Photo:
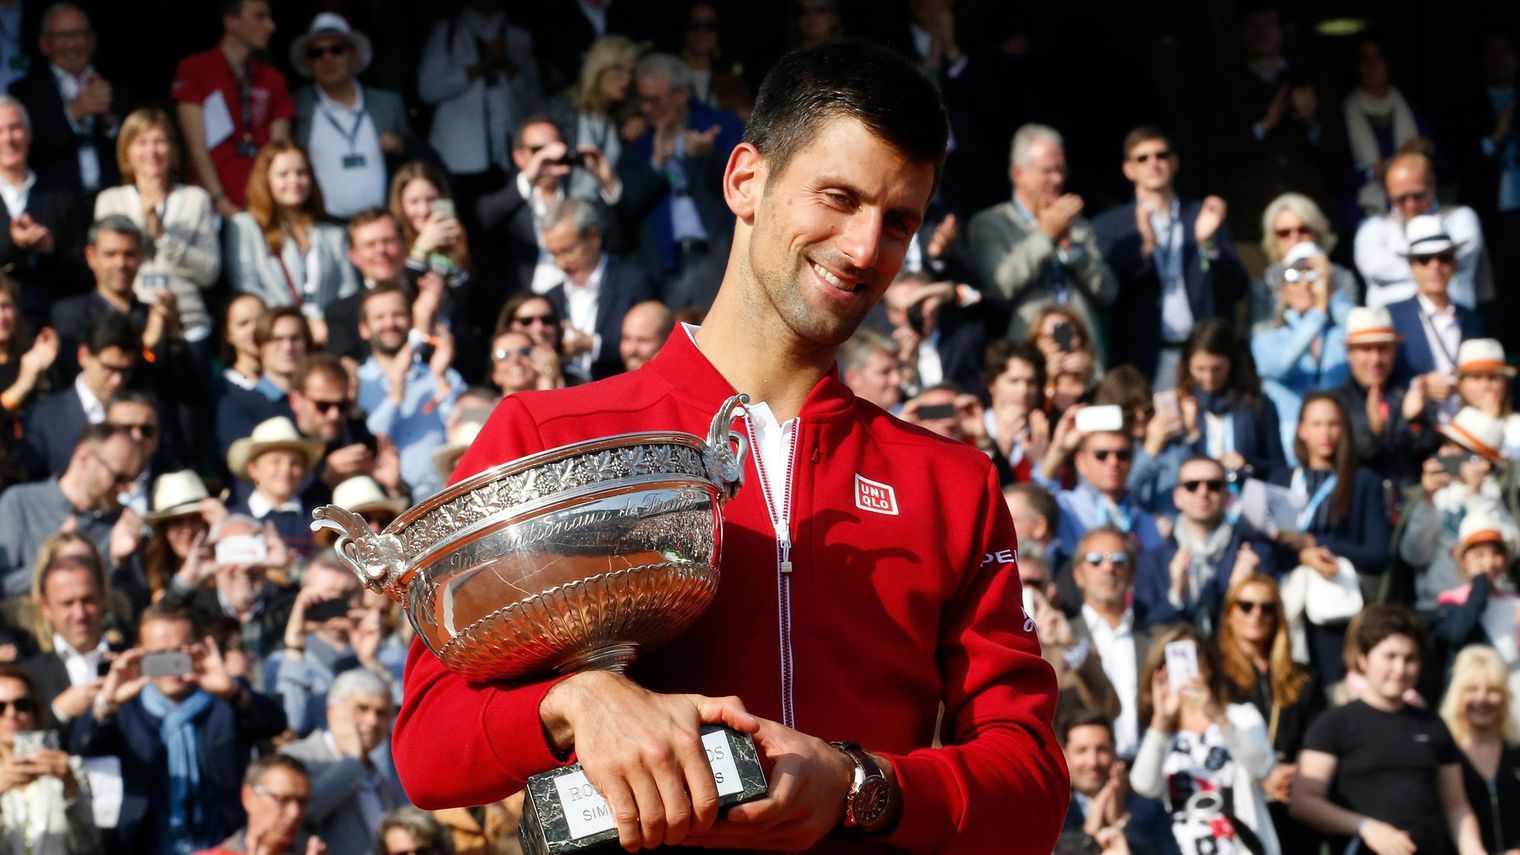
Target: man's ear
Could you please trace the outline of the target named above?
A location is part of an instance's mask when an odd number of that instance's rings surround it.
[[[743,141],[731,151],[724,173],[723,188],[726,202],[737,218],[751,225],[763,191],[768,171],[764,158],[753,145]]]

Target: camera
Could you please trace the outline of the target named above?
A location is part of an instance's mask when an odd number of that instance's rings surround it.
[[[557,161],[561,165],[572,167],[585,167],[585,154],[578,151],[569,151],[566,155]]]

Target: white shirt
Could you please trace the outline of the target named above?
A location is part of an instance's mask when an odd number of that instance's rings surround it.
[[[563,281],[563,274],[555,264],[552,255],[546,250],[543,234],[543,221],[565,196],[563,188],[556,184],[551,195],[544,196],[539,189],[528,182],[525,172],[518,171],[515,178],[516,189],[532,210],[535,242],[539,250],[530,287],[534,294],[544,294]]]
[[[49,66],[58,84],[64,107],[65,117],[76,134],[86,135],[93,132],[96,116],[89,116],[76,120],[68,113],[67,107],[91,81],[96,75],[95,69],[89,67],[77,78],[55,65]],[[85,189],[92,191],[100,189],[101,178],[99,157],[94,145],[86,139],[81,139],[77,147],[81,181]]]
[[[1417,300],[1422,317],[1422,325],[1435,365],[1435,370],[1444,374],[1452,374],[1455,370],[1455,359],[1461,343],[1462,334],[1457,320],[1454,303],[1450,303],[1443,309],[1439,309],[1423,295],[1418,295]]]
[[[941,383],[944,379],[943,363],[937,347],[940,340],[940,331],[936,329],[921,341],[917,351],[916,367],[918,375],[918,392]]]
[[[272,512],[287,512],[291,511],[299,513],[302,509],[299,501],[293,498],[284,502],[277,506],[273,505],[270,500],[256,489],[249,497],[247,502],[250,513],[256,519],[261,520]]]
[[[89,424],[100,424],[106,420],[106,409],[103,402],[86,386],[82,371],[75,379],[74,388],[80,400]]]
[[[99,640],[96,646],[87,652],[81,652],[72,647],[62,636],[55,632],[52,637],[53,650],[63,662],[69,677],[71,687],[91,682],[97,678],[99,665],[109,648],[104,636]]]
[[[27,180],[19,186],[13,185],[0,177],[0,198],[4,203],[11,221],[19,218],[26,209],[30,191],[34,186],[37,180],[34,171],[28,170]]]
[[[346,218],[365,208],[384,206],[386,201],[386,167],[377,129],[366,109],[362,87],[355,81],[356,98],[353,107],[347,107],[327,96],[320,87],[316,87],[316,104],[313,112],[309,151],[312,171],[321,189],[328,213],[334,217]]]
[[[1403,218],[1390,213],[1364,219],[1358,228],[1354,244],[1354,261],[1367,284],[1366,305],[1375,308],[1415,296],[1416,288],[1407,259],[1400,254],[1409,249]],[[1449,287],[1451,300],[1465,308],[1475,308],[1477,296],[1476,286],[1484,245],[1482,231],[1477,215],[1464,205],[1429,212],[1439,215],[1446,232],[1458,244],[1457,267]]]
[[[670,209],[672,224],[672,237],[675,241],[688,240],[707,241],[708,236],[695,203],[689,191],[677,192],[675,187],[690,188],[690,179],[686,174],[683,161],[685,157],[684,134],[676,134],[675,139],[675,152],[662,168],[672,179],[672,189]]]
[[[598,317],[598,306],[602,280],[607,266],[607,254],[603,255],[597,266],[582,285],[576,285],[567,278],[563,280],[567,309],[567,320],[569,327],[592,338],[593,344],[591,350],[574,358],[572,366],[566,366],[573,372],[589,378],[591,365],[599,355],[602,345],[600,337],[596,332]]]
[[[1114,723],[1116,753],[1122,757],[1134,756],[1139,744],[1138,711],[1138,668],[1133,627],[1133,611],[1127,608],[1119,626],[1112,629],[1106,620],[1088,605],[1084,604],[1081,613],[1104,672],[1119,698],[1122,710]]]

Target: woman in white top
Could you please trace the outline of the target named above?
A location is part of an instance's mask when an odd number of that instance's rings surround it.
[[[53,737],[54,731],[42,731],[37,698],[30,678],[18,665],[0,663],[0,837],[4,842],[3,851],[37,855],[81,855],[98,851],[98,833],[94,824],[88,783],[81,760],[53,747],[44,746],[35,737],[41,732]],[[28,732],[28,743],[18,746],[17,734]]]
[[[137,109],[122,122],[117,144],[117,157],[124,185],[103,190],[95,201],[94,220],[113,214],[126,216],[142,230],[145,241],[143,258],[134,285],[139,298],[152,303],[155,290],[166,287],[174,294],[187,341],[194,347],[209,342],[213,324],[201,292],[215,284],[221,269],[221,249],[218,239],[218,219],[209,194],[202,188],[178,182],[180,155],[168,115],[160,109]],[[209,357],[209,344],[203,355]]]
[[[1180,850],[1187,853],[1205,851],[1198,845],[1203,838],[1213,841],[1209,851],[1224,855],[1235,853],[1280,854],[1280,848],[1261,787],[1276,762],[1263,717],[1251,702],[1231,703],[1227,680],[1217,665],[1216,645],[1202,637],[1192,625],[1180,624],[1158,634],[1150,645],[1140,686],[1141,717],[1150,720],[1129,774],[1134,793],[1149,798],[1160,798],[1172,817],[1173,834]],[[1172,642],[1191,642],[1197,674],[1170,673],[1182,663],[1166,650]]]
[[[226,232],[225,264],[234,290],[258,295],[268,307],[296,306],[310,322],[313,336],[320,343],[326,342],[325,306],[360,291],[359,276],[347,259],[348,239],[343,227],[322,221],[324,206],[320,189],[313,179],[308,158],[299,145],[287,140],[275,140],[263,146],[255,160],[247,187],[248,209],[232,217]]]

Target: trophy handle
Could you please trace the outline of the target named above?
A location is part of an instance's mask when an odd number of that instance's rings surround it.
[[[334,548],[341,561],[360,578],[367,589],[386,595],[400,604],[405,602],[407,568],[401,541],[392,534],[375,534],[361,516],[335,505],[326,505],[313,510],[312,532],[328,529],[340,534]]]
[[[746,406],[750,402],[747,394],[741,393],[730,397],[722,405],[712,420],[703,457],[708,476],[719,485],[725,499],[732,499],[743,482],[745,461],[749,448],[747,439],[742,433],[732,430],[731,425],[736,414],[735,410]]]

